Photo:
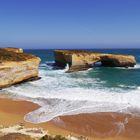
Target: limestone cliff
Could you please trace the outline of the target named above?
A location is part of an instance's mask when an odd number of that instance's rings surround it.
[[[38,77],[38,67],[40,62],[40,58],[37,57],[33,55],[29,54],[21,53],[17,53],[13,51],[11,51],[4,49],[0,49],[0,88],[6,87],[14,84],[19,83],[23,81],[28,80],[32,78]]]
[[[1,48],[7,51],[10,51],[18,53],[23,53],[23,49],[21,48],[12,48],[9,47],[5,48]]]
[[[95,63],[100,62],[101,62],[103,66],[116,67],[134,67],[134,66],[136,63],[135,57],[131,55],[121,55],[113,54],[99,53],[87,51],[63,50],[55,50],[55,53],[54,51],[56,65],[59,66],[63,67],[67,64],[69,64],[70,68],[68,72],[83,70],[85,70],[93,66]]]

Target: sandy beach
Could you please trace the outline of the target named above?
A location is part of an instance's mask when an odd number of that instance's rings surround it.
[[[10,99],[4,98],[0,98],[0,125],[9,126],[11,126],[17,124],[22,123],[26,126],[24,127],[35,127],[40,128],[40,127],[48,131],[50,135],[51,134],[53,135],[60,134],[65,135],[70,133],[70,131],[65,131],[62,129],[53,125],[51,122],[38,124],[34,124],[27,122],[24,121],[24,115],[31,111],[32,111],[38,108],[39,107],[38,105],[27,101],[23,101]]]
[[[60,117],[62,122],[65,122],[57,125],[61,126],[60,127],[76,132],[85,136],[89,136],[95,138],[108,139],[110,138],[114,140],[128,139],[129,140],[139,140],[140,138],[140,118],[138,117],[133,117],[130,115],[123,114],[117,113],[96,113],[92,114],[83,114],[70,116]]]
[[[50,122],[38,124],[32,124],[28,122],[25,122],[23,118],[25,114],[38,108],[39,106],[36,104],[29,102],[2,98],[1,100],[0,98],[0,124],[6,126],[11,126],[20,123],[24,123],[25,127],[35,127],[40,128],[40,127],[49,132],[49,134],[53,134],[52,135],[56,134],[67,135],[71,134],[76,135],[82,135],[88,137],[89,139],[98,140],[102,139],[109,140],[139,140],[140,136],[140,118],[133,117],[129,115],[120,114],[116,113],[105,113],[87,114],[83,114],[71,116],[60,117]]]
[[[0,0],[0,140],[140,140],[140,0]]]

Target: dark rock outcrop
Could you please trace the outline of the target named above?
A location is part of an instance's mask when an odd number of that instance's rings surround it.
[[[68,140],[68,139],[60,135],[52,136],[47,135],[43,136],[40,140]]]
[[[55,50],[54,54],[55,56],[55,62],[57,66],[64,67],[67,65],[65,64],[69,64],[70,68],[68,72],[78,71],[83,70],[85,70],[93,66],[95,63],[100,62],[101,62],[102,66],[115,67],[134,67],[136,65],[136,61],[134,56],[130,55],[120,55],[114,54],[98,53],[87,51],[63,50]]]

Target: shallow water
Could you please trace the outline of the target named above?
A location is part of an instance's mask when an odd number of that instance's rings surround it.
[[[71,73],[65,73],[66,69],[60,70],[61,69],[54,70],[52,64],[54,63],[53,50],[26,50],[26,52],[34,54],[41,57],[42,61],[39,68],[40,72],[41,79],[37,81],[31,82],[26,83],[14,86],[4,89],[0,92],[14,97],[21,98],[32,101],[39,104],[41,108],[33,112],[31,112],[25,116],[25,120],[35,123],[46,122],[58,116],[77,114],[81,113],[104,112],[119,112],[130,113],[139,116],[140,114],[140,54],[140,50],[133,50],[127,49],[129,50],[94,50],[97,51],[112,53],[116,53],[129,54],[135,55],[137,61],[137,65],[133,68],[116,68],[96,67],[87,71]]]

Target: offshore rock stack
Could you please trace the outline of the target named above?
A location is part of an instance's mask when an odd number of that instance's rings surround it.
[[[101,62],[102,66],[109,67],[134,67],[136,65],[136,61],[134,56],[130,55],[111,54],[103,53],[99,53],[87,51],[68,50],[67,50],[55,50],[54,52],[55,58],[55,62],[57,66],[64,67],[68,64],[69,64],[70,69],[66,72],[80,71],[83,70],[87,70],[89,68],[94,67],[92,66],[98,62]]]

